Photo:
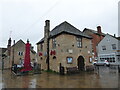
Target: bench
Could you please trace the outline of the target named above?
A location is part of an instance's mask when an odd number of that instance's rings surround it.
[[[88,66],[86,66],[86,71],[94,71],[94,66],[92,65]]]
[[[77,67],[66,67],[67,73],[68,74],[72,74],[80,72],[79,71]]]

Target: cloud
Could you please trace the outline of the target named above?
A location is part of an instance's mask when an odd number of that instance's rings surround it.
[[[52,29],[57,25],[64,21],[68,21],[69,22],[76,27],[82,31],[83,29],[87,27],[87,28],[96,29],[97,25],[101,25],[103,30],[103,32],[108,32],[112,34],[116,32],[117,34],[117,23],[118,17],[117,19],[118,13],[117,15],[118,4],[118,0],[2,0],[0,4],[1,8],[0,9],[1,13],[2,13],[0,17],[0,24],[3,26],[0,26],[0,28],[2,31],[2,42],[0,45],[1,46],[5,46],[7,42],[9,35],[10,30],[12,30],[12,39],[19,40],[20,38],[26,41],[28,37],[34,45],[43,37],[44,31],[44,22],[46,19],[50,19],[51,23],[51,29]]]

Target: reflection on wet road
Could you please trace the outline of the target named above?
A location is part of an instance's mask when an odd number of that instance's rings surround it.
[[[66,75],[62,76],[58,74],[43,72],[42,73],[42,74],[29,75],[25,76],[16,76],[12,74],[11,73],[9,70],[4,70],[2,77],[3,81],[3,88],[118,88],[120,85],[120,74],[118,74],[118,70],[117,67],[108,67],[100,66],[98,72],[98,67],[95,71],[91,72],[82,72],[78,74],[72,75]]]

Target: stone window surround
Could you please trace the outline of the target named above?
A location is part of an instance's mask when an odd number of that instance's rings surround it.
[[[57,44],[56,42],[56,38],[52,38],[52,48],[55,49]]]
[[[82,38],[80,37],[76,37],[77,45],[78,48],[82,48]]]
[[[43,51],[43,43],[41,43],[40,46],[40,51]]]
[[[66,58],[67,64],[72,64],[73,62],[73,58],[74,57],[69,56],[67,57]],[[69,59],[72,59],[72,60],[70,60],[70,62],[67,60]]]
[[[23,51],[19,51],[18,54],[19,56],[23,56],[24,52]]]

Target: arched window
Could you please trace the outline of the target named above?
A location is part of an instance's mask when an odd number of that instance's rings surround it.
[[[56,56],[53,56],[54,61],[56,58]]]

